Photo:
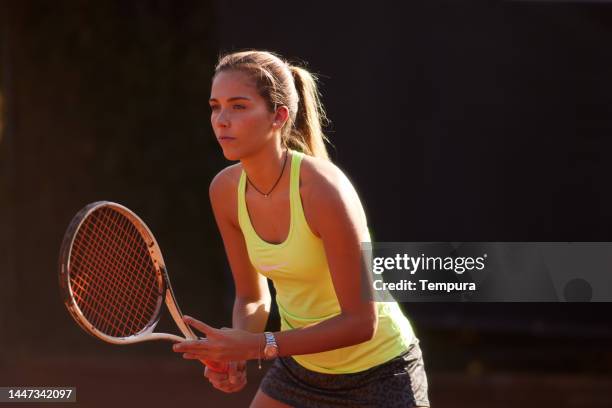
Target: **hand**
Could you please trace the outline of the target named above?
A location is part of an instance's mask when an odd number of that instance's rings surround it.
[[[208,378],[210,383],[216,388],[227,393],[237,392],[243,389],[247,382],[247,378],[246,361],[242,360],[243,361],[233,361],[229,363],[229,371],[226,373],[221,373],[211,370],[207,366],[205,369],[204,376]]]
[[[216,329],[187,315],[182,318],[187,324],[206,335],[206,338],[198,340],[188,340],[180,343],[176,343],[173,347],[173,351],[184,353],[182,358],[189,359],[214,361],[222,363],[226,362],[247,360],[257,358],[258,354],[258,350],[262,347],[265,340],[262,334],[258,334],[238,329]]]

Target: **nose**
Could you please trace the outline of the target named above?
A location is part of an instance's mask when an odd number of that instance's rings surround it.
[[[221,127],[228,127],[229,125],[229,121],[227,117],[223,111],[220,111],[216,117],[214,121],[216,126]]]

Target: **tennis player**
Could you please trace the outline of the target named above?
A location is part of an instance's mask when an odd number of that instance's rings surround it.
[[[419,342],[397,303],[368,301],[361,295],[361,271],[363,259],[360,243],[370,241],[367,221],[360,199],[348,178],[328,159],[322,125],[326,119],[314,76],[305,69],[288,63],[275,54],[263,51],[242,51],[220,57],[213,78],[210,101],[212,127],[226,159],[239,162],[222,170],[210,184],[210,196],[215,217],[222,236],[236,288],[232,329],[217,329],[186,315],[185,322],[206,335],[205,340],[189,341],[173,346],[184,358],[230,362],[230,373],[219,373],[206,369],[204,374],[217,389],[230,393],[241,390],[246,383],[246,360],[274,359],[251,404],[251,408],[299,407],[428,407],[427,380]],[[272,300],[266,278],[273,280],[281,322],[281,331],[264,333]]]

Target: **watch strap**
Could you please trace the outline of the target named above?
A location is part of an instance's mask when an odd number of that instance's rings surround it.
[[[266,342],[264,350],[265,350],[270,347],[272,347],[276,349],[276,354],[278,354],[278,345],[275,338],[274,334],[271,332],[264,332]],[[267,356],[264,357],[267,359]]]

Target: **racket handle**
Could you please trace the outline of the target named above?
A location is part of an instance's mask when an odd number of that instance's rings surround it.
[[[209,369],[216,372],[223,373],[228,372],[228,363],[224,363],[206,360],[201,360]]]

